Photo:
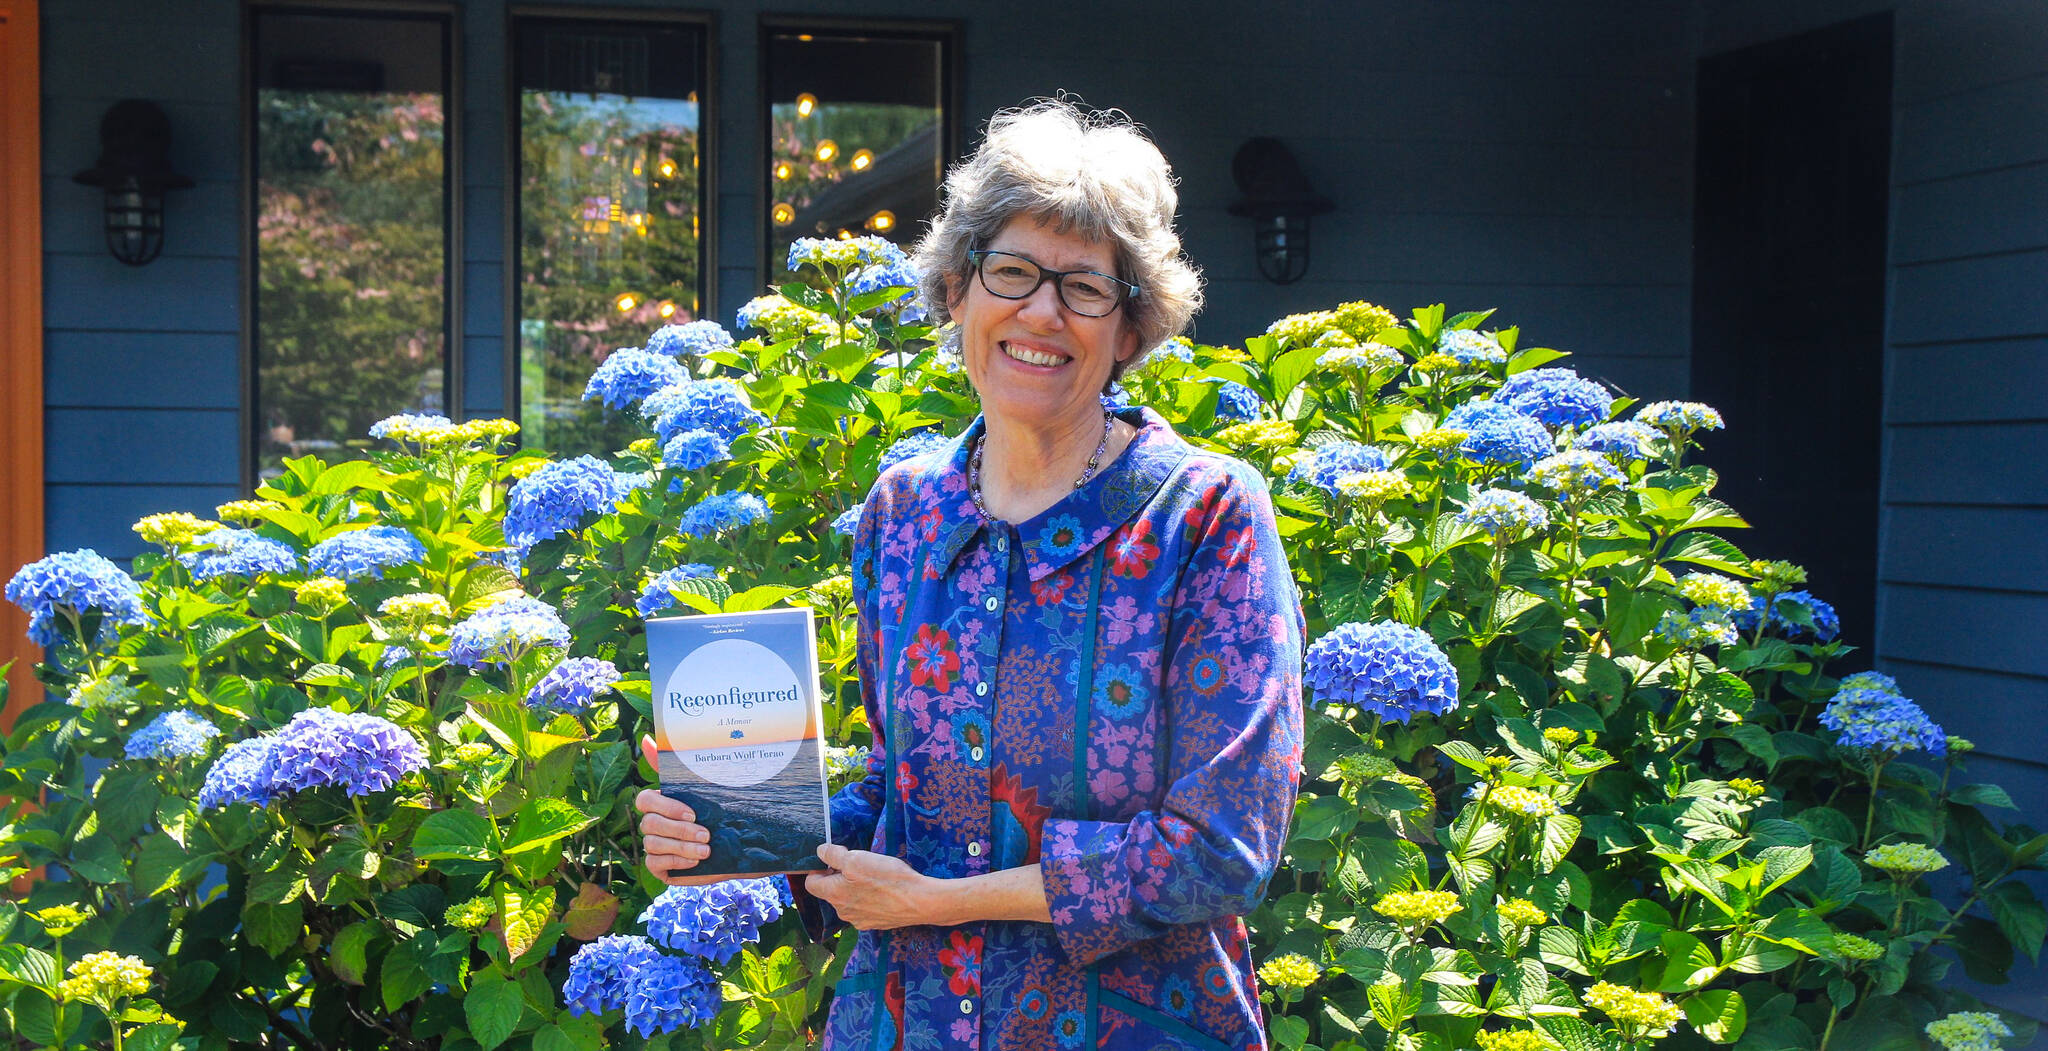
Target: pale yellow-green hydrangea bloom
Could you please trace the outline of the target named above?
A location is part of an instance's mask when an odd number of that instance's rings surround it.
[[[30,912],[30,917],[40,923],[54,939],[68,936],[90,920],[91,914],[70,904],[61,904]]]
[[[823,315],[802,306],[777,293],[770,293],[751,300],[739,312],[745,326],[757,328],[767,333],[771,341],[778,342],[803,335],[818,321],[830,322]]]
[[[1474,1038],[1479,1051],[1547,1051],[1556,1046],[1538,1031],[1530,1029],[1494,1032],[1480,1031]]]
[[[1453,356],[1439,352],[1433,352],[1422,357],[1415,362],[1416,370],[1424,372],[1435,372],[1454,371],[1461,367],[1461,363]]]
[[[491,418],[468,421],[457,425],[454,429],[457,438],[467,443],[480,441],[488,438],[495,439],[507,438],[519,433],[520,428],[518,423],[512,420],[500,418]]]
[[[1561,748],[1570,748],[1578,742],[1581,736],[1580,732],[1574,729],[1565,727],[1554,727],[1543,730],[1543,736],[1547,742]]]
[[[447,907],[443,920],[452,926],[465,930],[477,930],[487,925],[495,915],[496,907],[493,899],[486,897],[478,897]]]
[[[1232,449],[1267,449],[1293,445],[1297,438],[1293,425],[1285,421],[1273,420],[1261,420],[1230,425],[1217,432],[1213,438],[1219,443]]]
[[[316,611],[322,616],[348,604],[347,584],[340,579],[329,577],[320,577],[305,581],[295,588],[295,599],[300,606]]]
[[[1914,843],[1892,843],[1878,846],[1870,850],[1864,859],[1871,867],[1897,875],[1930,873],[1946,868],[1950,862],[1936,850],[1924,844]]]
[[[263,519],[265,509],[272,506],[268,501],[256,500],[236,500],[221,504],[216,509],[217,516],[225,521],[255,522]]]
[[[1289,953],[1269,960],[1257,969],[1257,975],[1260,981],[1270,987],[1293,990],[1306,989],[1320,977],[1321,969],[1315,962],[1301,955]]]
[[[139,996],[148,992],[153,971],[139,958],[107,951],[90,953],[74,962],[68,969],[69,976],[60,985],[60,996],[67,1001],[83,1000],[107,1006],[124,997]]]
[[[1948,751],[1952,754],[1965,753],[1974,751],[1976,746],[1970,739],[1951,735],[1946,738]]]
[[[1658,993],[1640,991],[1608,982],[1598,982],[1587,989],[1584,998],[1586,1004],[1605,1013],[1621,1031],[1624,1038],[1632,1040],[1657,1039],[1668,1036],[1683,1017],[1683,1010]]]
[[[1395,349],[1379,343],[1369,342],[1351,347],[1332,347],[1319,355],[1316,363],[1319,368],[1340,371],[1350,371],[1368,374],[1393,370],[1405,363],[1405,358]]]
[[[1537,817],[1549,816],[1558,813],[1555,801],[1547,795],[1529,788],[1510,785],[1502,785],[1493,788],[1486,798],[1488,804],[1499,809]]]
[[[506,474],[514,480],[521,480],[547,466],[550,461],[544,457],[535,457],[526,459],[514,461],[506,465]]]
[[[413,593],[389,598],[379,605],[379,614],[384,617],[412,624],[417,624],[431,620],[444,620],[452,617],[452,609],[447,599],[440,595],[429,593]]]
[[[1454,449],[1462,445],[1468,436],[1468,432],[1452,428],[1437,427],[1428,429],[1415,436],[1413,443],[1420,448],[1439,451]]]
[[[184,512],[169,512],[145,516],[131,527],[144,541],[172,550],[185,546],[202,534],[217,528],[218,524]]]
[[[1357,752],[1340,757],[1335,764],[1339,778],[1346,782],[1356,784],[1393,774],[1396,768],[1391,759],[1368,752]]]
[[[1404,472],[1396,470],[1383,470],[1348,474],[1338,477],[1336,484],[1340,493],[1349,498],[1376,505],[1409,494],[1413,489]]]
[[[2014,1032],[1999,1016],[1990,1012],[1965,1011],[1952,1013],[1928,1024],[1924,1030],[1927,1036],[1948,1051],[1998,1051],[2001,1039],[2013,1037]]]
[[[1728,781],[1729,787],[1745,798],[1754,798],[1763,796],[1767,790],[1763,784],[1753,779],[1737,777]]]
[[[1398,327],[1399,323],[1392,313],[1385,308],[1365,301],[1352,301],[1339,304],[1331,313],[1338,327],[1361,342],[1365,342],[1378,333]]]
[[[1239,348],[1224,346],[1215,346],[1206,349],[1207,358],[1213,362],[1239,363],[1249,361],[1250,357],[1248,353]]]
[[[1504,921],[1520,927],[1534,927],[1547,922],[1549,918],[1546,912],[1526,898],[1514,898],[1505,901],[1497,906],[1496,913]]]
[[[466,742],[457,746],[453,753],[454,760],[459,764],[473,767],[497,753],[491,745],[480,742]]]
[[[1417,926],[1440,923],[1462,909],[1457,894],[1448,891],[1422,890],[1389,893],[1372,906],[1379,914],[1404,926]]]
[[[1758,578],[1757,588],[1765,594],[1777,594],[1792,590],[1807,581],[1807,574],[1803,568],[1790,562],[1769,560],[1753,560],[1749,565],[1750,572]]]
[[[1752,600],[1748,588],[1736,581],[1716,573],[1688,573],[1678,584],[1680,594],[1699,607],[1729,611],[1748,609]]]
[[[1339,320],[1335,311],[1315,311],[1282,317],[1269,325],[1266,334],[1288,345],[1300,347],[1313,345],[1324,333],[1339,329]]]
[[[95,708],[125,706],[138,696],[138,689],[127,684],[122,677],[90,677],[83,680],[75,687],[70,699],[72,704],[82,708]]]
[[[1875,960],[1884,955],[1885,949],[1874,941],[1855,935],[1843,933],[1836,933],[1833,939],[1834,951],[1839,955],[1850,960],[1863,961]]]
[[[823,602],[837,604],[851,601],[852,587],[850,576],[843,574],[838,574],[819,581],[810,587],[811,592]]]

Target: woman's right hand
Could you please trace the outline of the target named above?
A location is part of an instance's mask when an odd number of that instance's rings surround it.
[[[703,885],[737,877],[726,875],[693,876],[684,871],[694,867],[709,854],[710,831],[696,821],[694,811],[685,803],[667,796],[653,787],[637,793],[635,804],[642,816],[640,821],[646,866],[657,879],[671,886]],[[660,766],[652,736],[642,736],[641,747],[649,765],[658,771]]]

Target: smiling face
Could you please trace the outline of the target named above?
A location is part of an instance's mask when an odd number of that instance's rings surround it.
[[[1137,350],[1137,331],[1126,322],[1127,303],[1102,318],[1079,315],[1064,307],[1050,279],[1021,301],[991,295],[972,271],[950,310],[960,327],[964,366],[991,420],[1037,429],[1100,427],[1100,397],[1115,362],[1129,359]],[[1115,251],[1110,244],[1090,241],[1032,218],[1022,217],[1011,221],[985,248],[1023,256],[1042,267],[1063,271],[1084,270],[1117,275]]]

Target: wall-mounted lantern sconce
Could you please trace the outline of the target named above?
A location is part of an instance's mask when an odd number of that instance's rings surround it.
[[[1305,275],[1310,260],[1309,218],[1334,210],[1333,203],[1315,192],[1287,147],[1276,138],[1258,137],[1243,143],[1232,160],[1233,177],[1244,198],[1228,208],[1231,214],[1252,217],[1259,272],[1277,284],[1290,284]]]
[[[115,258],[131,266],[143,266],[161,254],[164,235],[164,191],[193,187],[193,180],[174,171],[169,163],[170,124],[162,109],[150,102],[130,99],[115,103],[103,116],[100,127],[101,153],[97,165],[74,175],[75,182],[104,189],[104,231],[108,249]]]

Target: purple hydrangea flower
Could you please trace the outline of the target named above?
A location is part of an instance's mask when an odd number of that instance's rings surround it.
[[[878,460],[878,472],[885,472],[894,465],[935,452],[951,448],[955,440],[937,431],[926,431],[903,437],[884,450]]]
[[[583,395],[584,400],[599,400],[609,408],[620,409],[633,405],[658,390],[687,380],[687,374],[673,357],[636,348],[625,348],[613,352],[594,370]]]
[[[365,713],[344,713],[321,707],[304,710],[272,735],[274,739],[270,759],[274,792],[296,791],[319,787],[339,787],[352,797],[389,789],[407,774],[425,767],[426,754],[411,733],[388,720]]]
[[[864,508],[864,503],[854,506],[836,517],[831,524],[832,532],[842,536],[852,536],[856,529]]]
[[[713,566],[701,563],[688,563],[670,569],[649,579],[636,603],[636,608],[643,618],[676,606],[677,601],[674,595],[675,585],[682,580],[715,577],[716,571]]]
[[[573,1015],[592,1015],[626,1007],[627,994],[635,976],[645,972],[661,954],[645,937],[634,935],[605,935],[579,949],[572,958],[568,976],[563,985],[562,992],[568,1012]]]
[[[706,429],[694,429],[678,433],[666,442],[662,450],[663,463],[669,468],[694,471],[731,459],[731,452],[727,441],[714,432]]]
[[[140,586],[119,566],[88,548],[53,554],[23,566],[9,581],[4,590],[5,597],[31,615],[31,636],[40,645],[54,645],[57,639],[55,625],[61,609],[83,614],[97,611],[102,617],[102,633],[107,622],[140,626],[151,622],[142,607]],[[89,646],[99,641],[97,637],[86,641]]]
[[[265,808],[276,796],[273,753],[276,741],[275,736],[265,735],[233,743],[209,769],[198,795],[198,803],[202,809],[217,809],[235,803],[243,803]]]
[[[1895,754],[1913,750],[1924,750],[1936,757],[1944,757],[1947,751],[1947,735],[1916,703],[1902,696],[1873,689],[1841,689],[1830,701],[1818,720],[1822,725],[1838,732],[1840,745]]]
[[[678,324],[665,325],[650,336],[644,348],[649,352],[674,358],[686,353],[701,355],[719,350],[730,349],[735,345],[732,335],[715,321],[697,320]]]
[[[1297,461],[1287,476],[1288,483],[1305,485],[1320,489],[1333,499],[1339,496],[1337,480],[1345,475],[1389,470],[1391,461],[1386,451],[1378,447],[1349,441],[1340,441],[1318,447]]]
[[[208,532],[194,539],[196,544],[205,545],[207,549],[183,551],[177,556],[197,581],[211,580],[223,576],[253,577],[261,573],[288,574],[299,570],[298,556],[288,545],[246,529],[223,527]]]
[[[1457,675],[1448,658],[1427,633],[1412,626],[1386,621],[1341,624],[1311,645],[1306,655],[1304,681],[1321,704],[1342,703],[1379,714],[1388,721],[1405,723],[1418,714],[1441,714],[1455,708],[1460,694]]]
[[[216,726],[192,712],[180,710],[163,713],[130,735],[124,746],[126,757],[130,759],[148,758],[162,760],[192,757],[205,753],[209,741],[221,732]]]
[[[579,710],[588,706],[598,694],[609,691],[621,678],[621,673],[611,662],[596,658],[578,657],[566,659],[548,672],[528,693],[526,701],[529,706]]]
[[[653,942],[721,964],[738,953],[742,945],[759,941],[760,928],[780,918],[784,908],[780,894],[770,879],[742,879],[691,887],[669,887],[639,916]]]
[[[761,497],[740,493],[718,493],[710,496],[683,512],[678,526],[681,535],[702,537],[745,527],[768,516],[768,509]]]
[[[1484,464],[1512,464],[1529,465],[1554,452],[1554,442],[1549,432],[1538,420],[1500,402],[1480,398],[1457,406],[1444,420],[1443,427],[1466,433],[1466,437],[1460,448],[1467,457]]]
[[[653,421],[657,436],[664,444],[682,432],[700,429],[711,431],[728,442],[770,421],[750,405],[742,388],[728,378],[689,381],[663,388],[647,397],[640,408],[644,416]]]
[[[570,632],[555,610],[545,602],[529,596],[521,595],[502,600],[454,625],[448,641],[448,660],[467,667],[508,664],[526,651],[540,647],[566,647],[570,641]]]
[[[507,541],[523,555],[538,543],[580,526],[586,515],[610,513],[631,489],[611,466],[587,454],[572,460],[549,463],[512,486],[508,495],[503,529]]]
[[[316,544],[307,555],[308,566],[316,573],[351,581],[366,576],[382,579],[383,569],[418,562],[427,555],[424,546],[407,530],[395,526],[375,525],[363,529],[340,533]]]
[[[1510,376],[1493,397],[1498,400],[1552,427],[1587,427],[1605,420],[1612,406],[1613,396],[1598,383],[1585,379],[1570,368],[1537,368]]]
[[[626,990],[624,1010],[626,1027],[644,1038],[686,1027],[701,1026],[714,1018],[722,1005],[722,989],[719,978],[698,961],[657,953],[634,975]]]

